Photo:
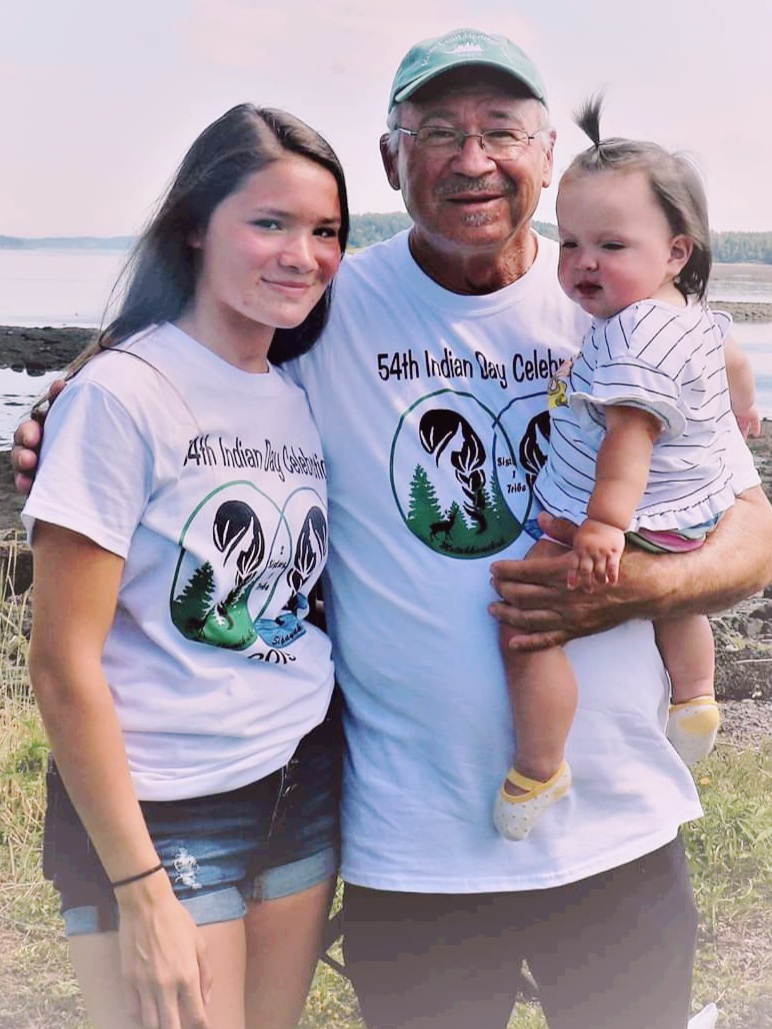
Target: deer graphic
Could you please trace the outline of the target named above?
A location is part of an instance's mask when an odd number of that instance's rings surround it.
[[[455,506],[451,514],[447,519],[436,521],[430,525],[430,539],[435,540],[440,533],[444,533],[444,539],[447,541],[449,535],[452,530],[456,520],[459,508]]]

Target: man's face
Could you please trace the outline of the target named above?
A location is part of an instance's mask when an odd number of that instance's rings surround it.
[[[554,134],[546,129],[510,157],[493,159],[481,146],[479,138],[468,138],[460,150],[448,153],[421,146],[415,138],[401,135],[397,152],[382,147],[383,161],[392,187],[401,190],[405,205],[415,224],[414,234],[426,247],[443,252],[498,250],[527,231],[541,192],[551,181]],[[428,126],[449,127],[473,134],[499,128],[521,128],[531,134],[539,131],[543,111],[537,100],[515,98],[494,86],[481,84],[450,88],[423,102],[406,101],[399,108],[399,126],[415,130]]]

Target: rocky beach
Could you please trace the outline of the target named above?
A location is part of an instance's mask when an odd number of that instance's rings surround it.
[[[756,743],[772,735],[772,585],[764,593],[712,618],[717,647],[717,693],[724,703],[724,732],[738,741]],[[64,368],[93,337],[94,330],[81,328],[28,328],[0,325],[0,366],[26,370],[34,374]],[[14,490],[9,456],[0,452],[0,537],[20,527],[19,516],[23,500]],[[772,421],[765,420],[761,438],[749,441],[767,495],[772,497]],[[730,312],[737,322],[772,322],[772,304],[759,302],[747,303],[723,303],[714,305]],[[21,573],[23,583],[29,576],[29,566],[27,562]],[[2,569],[2,553],[0,549],[0,573]]]
[[[25,370],[33,374],[62,369],[89,343],[95,333],[94,329],[78,327],[53,328],[49,327],[34,328],[11,326],[0,326],[0,367],[9,367],[15,370]]]

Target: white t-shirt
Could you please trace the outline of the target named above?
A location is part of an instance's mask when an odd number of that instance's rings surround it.
[[[331,546],[325,595],[339,681],[346,699],[347,752],[343,808],[343,878],[354,884],[402,891],[464,893],[549,887],[580,879],[638,857],[673,839],[680,824],[701,814],[692,778],[664,736],[669,687],[649,622],[635,621],[566,647],[581,684],[579,708],[567,746],[575,783],[570,795],[550,809],[526,841],[512,845],[494,831],[491,806],[514,753],[512,723],[495,622],[486,607],[494,598],[488,567],[495,558],[522,558],[534,541],[528,533],[536,512],[532,483],[546,455],[546,386],[563,360],[575,353],[587,325],[586,316],[562,294],[556,279],[557,245],[540,238],[537,259],[524,278],[488,296],[451,294],[425,275],[412,260],[405,233],[344,260],[336,285],[331,320],[320,342],[291,369],[308,394],[324,445],[329,477]],[[750,457],[744,473],[748,486],[758,483]]]
[[[730,320],[722,317],[720,326],[709,311],[697,304],[680,309],[656,300],[645,300],[632,305],[611,318],[594,320],[583,341],[581,351],[569,368],[560,372],[551,389],[552,430],[548,461],[535,483],[538,498],[551,513],[581,523],[595,483],[595,461],[605,433],[605,406],[623,404],[652,412],[663,428],[653,447],[647,484],[629,529],[672,530],[697,526],[714,519],[735,503],[727,452],[731,436],[740,434],[731,410],[722,339]]]
[[[328,546],[325,461],[304,394],[279,370],[251,375],[229,364],[168,323],[95,358],[70,382],[48,417],[40,468],[22,517],[31,535],[37,518],[76,531],[125,559],[116,615],[104,649],[103,664],[122,726],[134,784],[140,799],[169,800],[230,790],[265,776],[288,762],[300,738],[323,719],[333,687],[328,637],[305,621],[308,592],[321,573]]]

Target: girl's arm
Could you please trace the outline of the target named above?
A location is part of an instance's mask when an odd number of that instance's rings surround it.
[[[115,613],[124,560],[76,533],[38,520],[33,540],[35,600],[29,665],[32,683],[61,776],[111,881],[126,879],[159,864],[132,785],[120,724],[101,662],[103,647]],[[144,1025],[179,1025],[196,1029],[208,1025],[204,1010],[210,983],[201,939],[192,919],[176,899],[168,877],[162,871],[115,890],[120,912],[119,942],[130,1013]]]
[[[729,335],[724,338],[724,353],[732,410],[745,439],[750,435],[756,437],[761,435],[761,420],[757,406],[754,374],[747,356],[733,336]]]
[[[655,416],[639,408],[620,405],[607,405],[604,410],[606,431],[596,459],[596,480],[588,505],[586,520],[577,528],[573,543],[573,562],[567,577],[568,586],[592,590],[595,585],[617,584],[619,565],[625,545],[625,534],[648,481],[653,445],[661,431],[661,423]]]

